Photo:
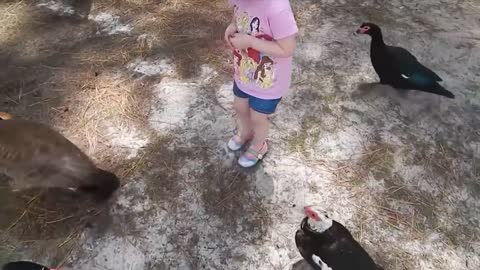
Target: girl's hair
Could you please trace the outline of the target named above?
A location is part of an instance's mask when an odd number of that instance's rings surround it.
[[[258,17],[254,17],[251,22],[250,25],[250,29],[252,33],[254,29],[254,22],[257,22],[257,25],[255,30],[258,32],[259,32],[260,23],[260,19]]]

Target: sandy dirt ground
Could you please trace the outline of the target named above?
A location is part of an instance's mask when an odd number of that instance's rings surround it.
[[[52,125],[80,147],[102,167],[116,172],[121,178],[123,186],[107,205],[100,206],[62,191],[38,190],[13,193],[5,180],[0,181],[0,261],[27,259],[66,269],[90,270],[209,269],[309,269],[297,263],[301,258],[294,244],[294,234],[302,217],[302,205],[315,204],[329,211],[332,217],[346,225],[376,261],[386,269],[459,270],[480,269],[480,4],[478,0],[394,0],[388,1],[316,0],[291,1],[300,29],[291,90],[272,117],[271,149],[265,160],[254,170],[241,169],[236,163],[237,154],[228,151],[225,144],[234,131],[231,87],[232,57],[222,41],[223,31],[231,15],[225,1],[203,0],[117,0],[87,1],[49,0],[23,1],[3,0],[0,4],[0,107],[20,118],[32,119]],[[369,38],[352,34],[366,20],[381,25],[386,43],[405,47],[444,79],[443,85],[457,96],[454,100],[415,91],[402,92],[374,84],[377,80],[369,59]]]

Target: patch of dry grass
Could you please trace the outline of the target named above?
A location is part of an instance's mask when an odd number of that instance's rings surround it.
[[[361,173],[366,178],[367,174],[373,174],[374,178],[379,180],[388,178],[392,176],[392,172],[394,164],[393,147],[392,145],[384,144],[380,143],[378,144],[371,144],[367,149],[358,162],[358,166],[363,169]]]
[[[3,1],[0,4],[0,46],[6,43],[11,40],[13,36],[17,35],[16,31],[25,23],[25,20],[28,20],[28,16],[27,16],[29,9],[25,2],[26,1]]]
[[[432,197],[427,194],[420,191],[413,190],[400,176],[395,173],[395,164],[394,155],[398,154],[398,150],[396,146],[379,142],[366,144],[364,152],[350,160],[338,162],[338,166],[343,169],[334,172],[339,180],[339,185],[349,187],[355,195],[362,203],[361,210],[355,220],[360,226],[359,239],[363,238],[363,224],[368,224],[369,220],[373,219],[381,221],[381,226],[389,230],[408,231],[409,235],[413,239],[420,239],[424,236],[426,228],[431,228],[430,223],[434,216],[436,210],[436,206]],[[369,178],[373,181],[381,181],[381,188],[372,190],[368,185]],[[408,262],[402,260],[400,255],[395,263],[397,265],[404,265]],[[373,194],[374,198],[366,199],[372,196]],[[364,196],[364,199],[359,199]]]
[[[126,130],[142,126],[148,113],[148,109],[145,105],[150,93],[146,90],[147,82],[135,81],[123,73],[112,71],[92,71],[79,72],[75,74],[69,73],[57,73],[53,79],[56,83],[63,82],[69,93],[65,97],[61,107],[56,108],[57,117],[64,118],[68,127],[67,133],[87,149],[87,153],[103,161],[109,160],[116,150],[111,150],[108,135],[108,130]]]
[[[299,152],[300,153],[307,157],[309,156],[307,149],[310,148],[316,144],[320,138],[320,136],[322,129],[322,122],[318,116],[306,116],[302,121],[302,130],[296,136],[292,136],[288,138],[288,145],[291,151]]]
[[[4,207],[12,207],[15,211],[10,213],[8,216],[3,216],[4,220],[2,224],[7,225],[2,228],[3,232],[11,233],[21,239],[26,240],[49,239],[55,239],[65,237],[70,233],[74,224],[81,223],[94,212],[98,215],[98,210],[92,202],[88,202],[87,198],[79,194],[74,194],[73,192],[53,189],[47,191],[36,189],[32,189],[15,193],[11,191],[1,194],[4,196],[8,196],[16,203],[11,205],[5,205]],[[58,196],[51,196],[55,191]],[[76,217],[82,217],[77,220]]]
[[[72,61],[80,65],[93,67],[98,69],[102,69],[114,67],[120,67],[126,64],[135,58],[140,57],[143,53],[143,51],[139,44],[135,39],[128,37],[123,37],[114,39],[113,37],[104,37],[91,40],[89,44],[84,44],[75,51],[70,54]]]
[[[195,76],[200,64],[209,64],[226,73],[230,73],[230,65],[224,60],[229,58],[227,48],[223,41],[223,35],[225,27],[231,19],[231,11],[224,1],[194,0],[196,1],[180,0],[152,1],[146,0],[126,0],[120,1],[110,0],[95,5],[98,10],[112,8],[127,18],[134,27],[134,31],[141,34],[137,47],[142,51],[142,55],[147,56],[154,55],[158,53],[164,54],[173,59],[179,74],[183,77]]]
[[[103,210],[103,208],[95,204],[86,197],[67,191],[59,190],[43,190],[34,189],[12,194],[12,190],[2,190],[1,195],[9,197],[9,204],[3,205],[0,211],[2,218],[2,226],[0,229],[0,261],[15,258],[18,249],[27,245],[36,251],[32,254],[33,258],[43,258],[48,254],[53,255],[56,263],[60,266],[76,246],[81,233],[86,225],[94,220]],[[8,211],[10,207],[12,211]]]
[[[272,221],[271,213],[262,200],[262,198],[255,194],[254,187],[252,182],[255,178],[242,171],[235,169],[235,167],[226,167],[222,164],[215,164],[207,161],[207,166],[196,177],[197,181],[197,189],[203,202],[208,217],[216,217],[222,219],[222,230],[226,230],[238,234],[237,227],[240,223],[246,230],[240,233],[248,233],[249,237],[253,237],[257,240],[264,240]],[[245,213],[248,213],[249,218],[246,218]]]
[[[436,146],[435,155],[417,155],[418,151],[414,151],[406,149],[401,151],[392,145],[374,144],[361,157],[357,162],[357,166],[347,167],[347,172],[340,173],[342,179],[361,179],[346,182],[355,184],[350,186],[352,191],[363,196],[376,196],[372,199],[367,199],[362,202],[360,213],[354,218],[361,230],[355,234],[362,236],[363,225],[375,219],[383,230],[395,230],[402,234],[411,241],[432,241],[426,238],[434,232],[440,236],[439,240],[446,246],[459,245],[469,239],[477,239],[476,233],[473,227],[464,225],[465,217],[450,212],[455,205],[452,201],[452,197],[442,193],[448,192],[449,188],[437,178],[447,179],[448,186],[451,180],[457,179],[454,167],[451,162],[456,159],[452,158],[453,152],[445,147]],[[442,172],[436,176],[432,173],[432,178],[418,179],[419,183],[428,180],[432,180],[434,187],[439,193],[428,191],[411,183],[418,180],[414,179],[404,179],[396,173],[393,161],[394,154],[407,158],[411,153],[414,157],[415,161],[413,165],[422,165],[429,173],[429,168],[443,167]],[[379,261],[384,261],[389,269],[415,269],[419,266],[410,261],[411,254],[399,251],[386,256],[379,253]],[[368,175],[376,180],[383,180],[380,188],[368,187],[362,179],[367,179]],[[364,238],[373,237],[368,235]]]
[[[174,203],[180,193],[185,180],[181,174],[180,171],[189,158],[193,158],[193,154],[186,149],[184,149],[174,146],[175,142],[173,136],[171,137],[158,137],[148,146],[143,154],[143,160],[135,170],[145,177],[145,181],[147,186],[146,192],[150,199],[156,202],[167,202]]]
[[[387,179],[392,177],[392,172],[394,165],[394,147],[395,146],[379,142],[371,142],[364,146],[364,151],[348,159],[335,161],[337,169],[334,172],[339,181],[343,183],[348,183],[354,186],[363,186],[369,177],[371,176],[378,180]]]
[[[385,261],[383,265],[388,266],[388,269],[395,270],[411,270],[418,269],[418,262],[416,262],[413,255],[398,248],[395,248],[391,250],[385,250],[386,259],[383,260]]]

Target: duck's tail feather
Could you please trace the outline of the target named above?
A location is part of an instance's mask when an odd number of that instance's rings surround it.
[[[454,99],[455,97],[455,95],[451,92],[447,90],[442,86],[436,82],[432,85],[434,86],[427,87],[423,87],[419,88],[416,88],[421,91],[439,95],[449,98]]]
[[[453,99],[455,98],[455,95],[451,92],[444,88],[444,87],[437,83],[435,83],[434,92],[435,93],[439,95],[447,97]]]

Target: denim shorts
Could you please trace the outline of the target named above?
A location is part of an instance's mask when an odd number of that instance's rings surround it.
[[[257,112],[265,114],[271,114],[275,112],[277,106],[281,99],[282,98],[274,99],[261,99],[248,94],[242,91],[234,81],[233,91],[234,95],[239,98],[244,98],[248,99],[248,101],[250,108]]]

